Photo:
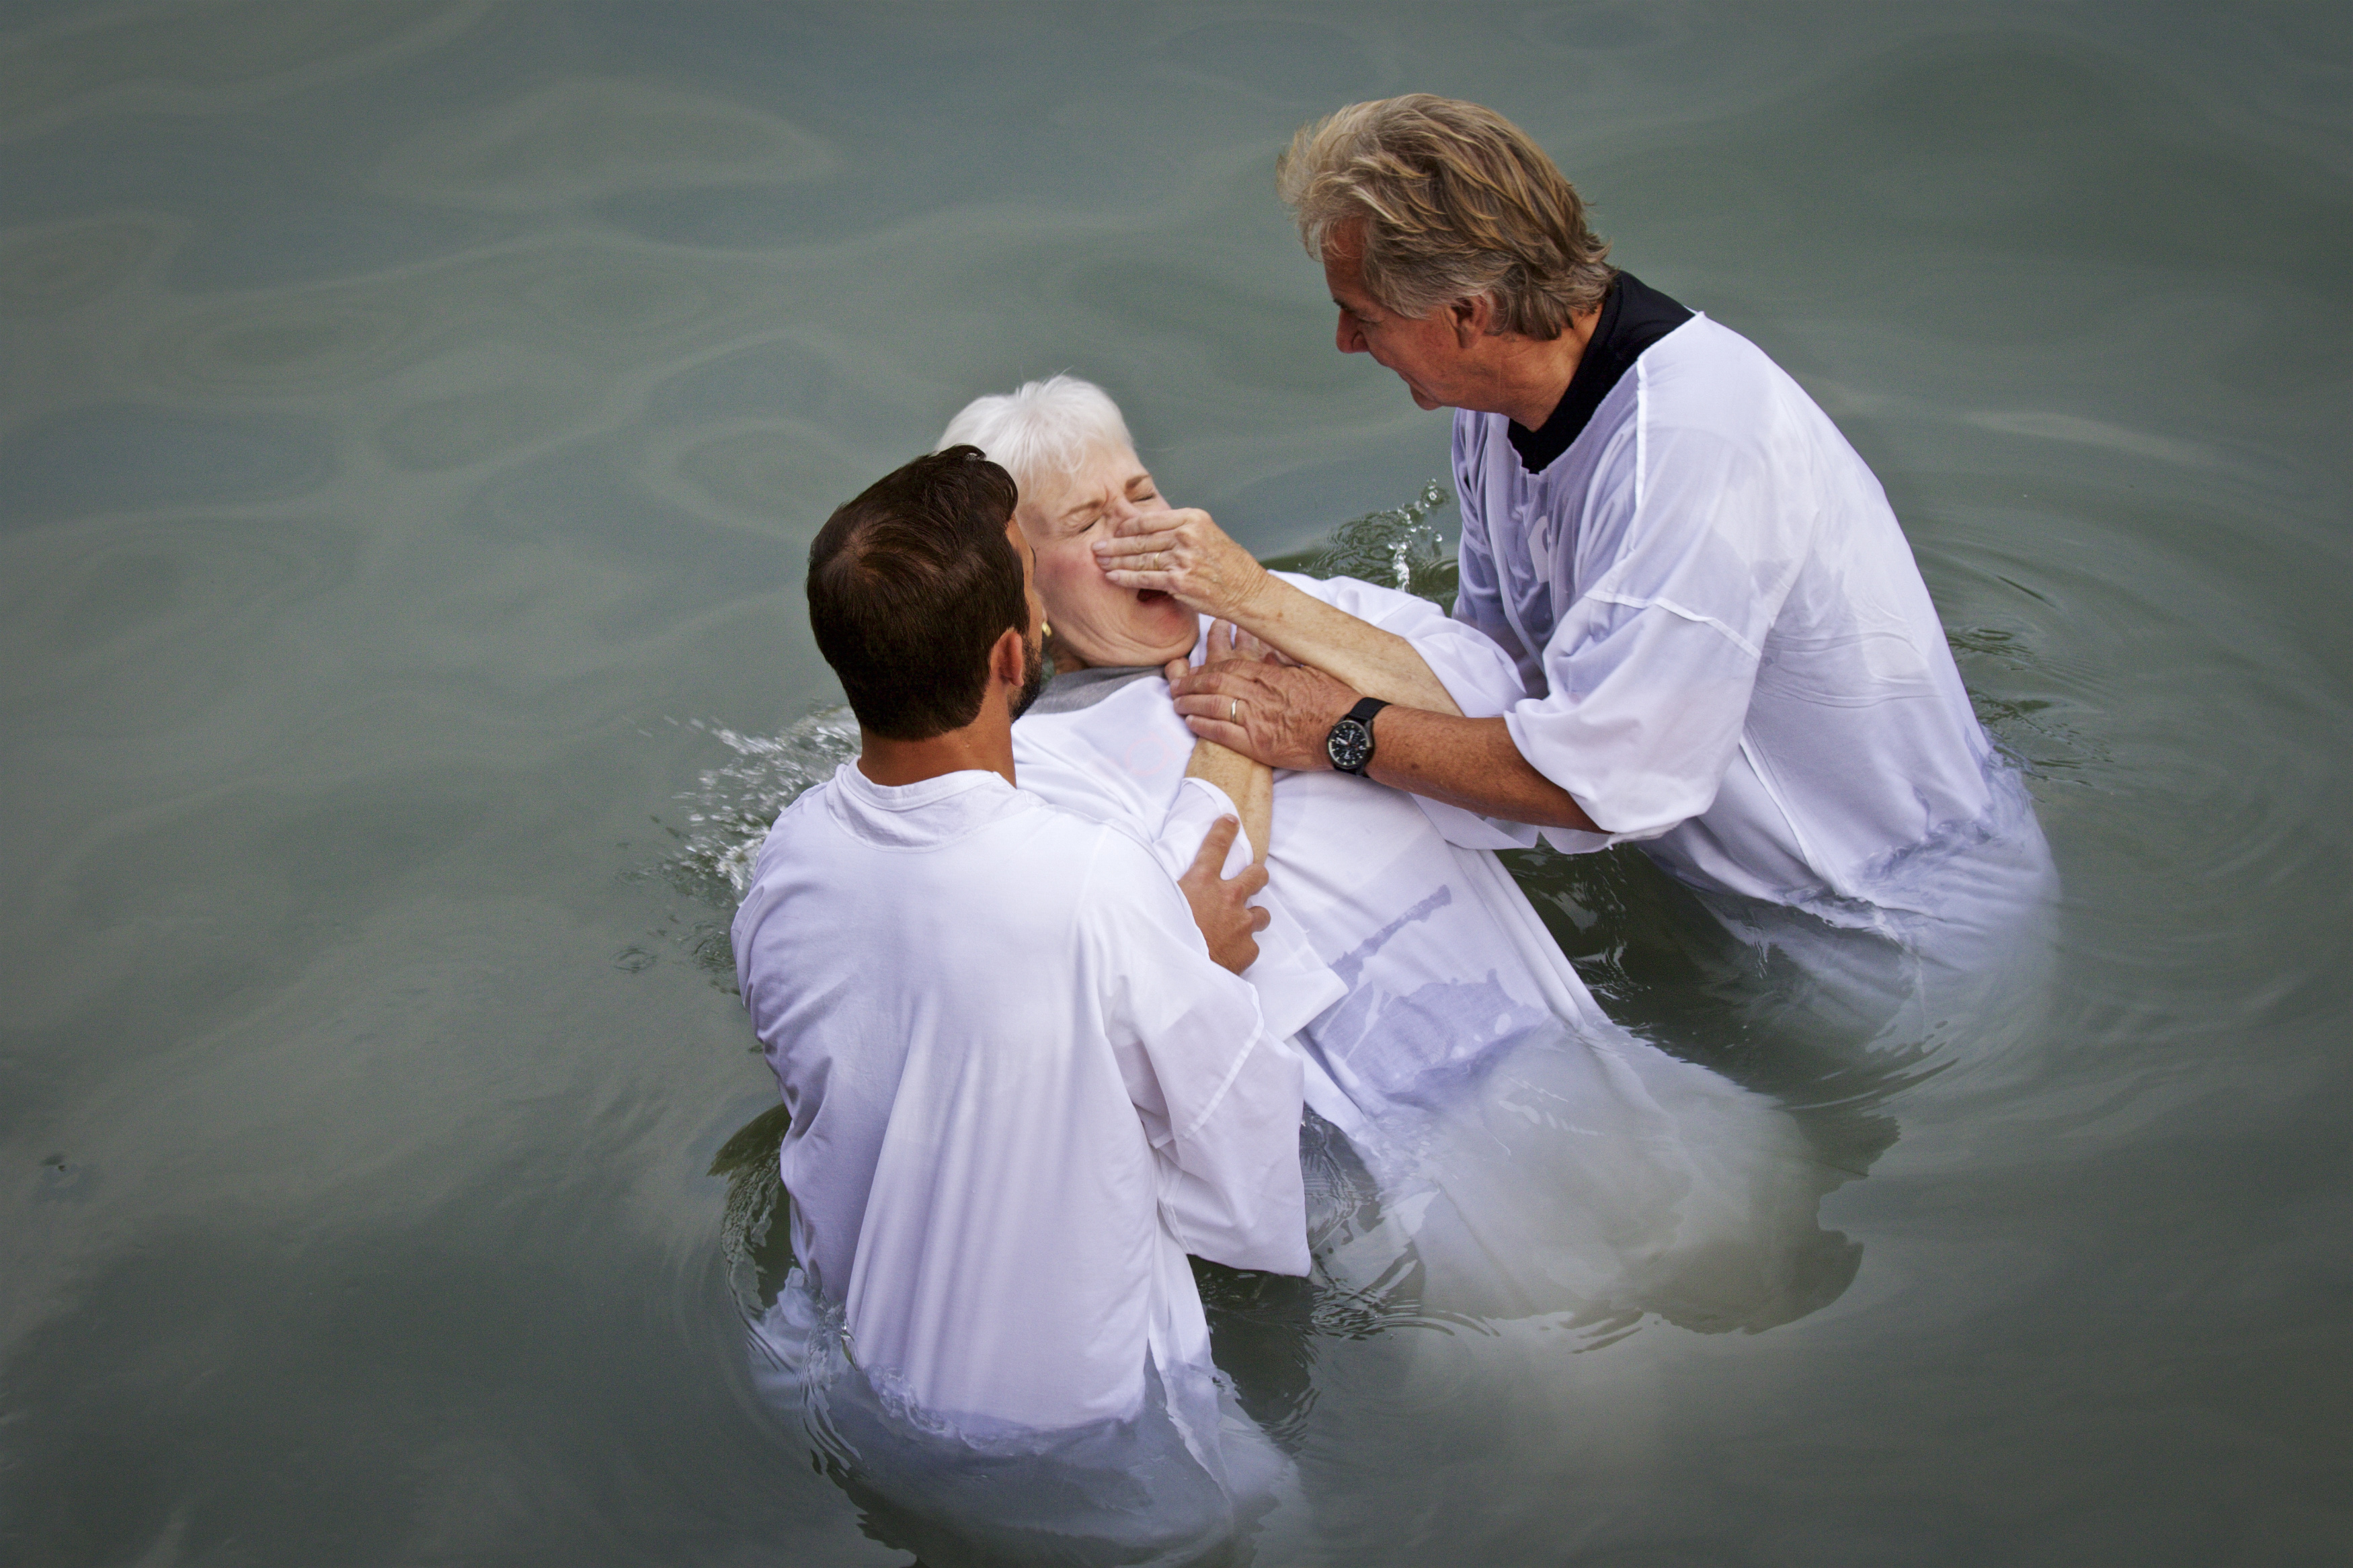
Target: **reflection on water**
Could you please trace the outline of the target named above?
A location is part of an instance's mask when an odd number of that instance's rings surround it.
[[[0,29],[0,686],[10,830],[0,841],[0,1555],[25,1563],[744,1560],[902,1564],[768,1421],[744,1371],[712,1153],[771,1098],[723,973],[729,848],[843,748],[832,688],[798,621],[799,552],[831,506],[918,450],[972,392],[1071,366],[1120,399],[1157,475],[1270,558],[1298,553],[1445,471],[1445,424],[1329,346],[1328,305],[1271,194],[1271,157],[1298,123],[1345,100],[1427,86],[1493,102],[1562,158],[1629,268],[1759,342],[1819,396],[1887,484],[1987,724],[2026,768],[2065,881],[2048,1016],[1942,1073],[1846,1048],[1863,1028],[1792,1031],[1806,980],[1749,949],[1631,850],[1514,868],[1611,1011],[1674,1053],[1782,1103],[1829,1180],[1820,1218],[1864,1259],[1834,1302],[1754,1336],[1649,1326],[1597,1350],[1546,1323],[1401,1317],[1403,1296],[1207,1277],[1243,1406],[1289,1447],[1303,1497],[1265,1521],[1264,1563],[2331,1562],[2349,1528],[2336,1498],[2353,850],[2341,760],[2353,751],[2345,366],[2353,361],[2345,9],[1985,3],[1964,7],[1363,5],[1283,16],[1177,9],[25,0]],[[1345,1201],[1334,1248],[1387,1217]],[[1443,593],[1418,543],[1410,586]]]
[[[708,94],[639,82],[577,80],[555,84],[483,110],[443,119],[387,156],[380,175],[386,188],[412,198],[500,209],[557,209],[642,187],[762,184],[818,178],[839,172],[843,161],[820,139],[770,112],[712,99]]]
[[[97,219],[36,226],[11,235],[0,247],[0,300],[11,312],[33,315],[62,312],[83,307],[118,289],[167,244],[164,225],[135,219]]]

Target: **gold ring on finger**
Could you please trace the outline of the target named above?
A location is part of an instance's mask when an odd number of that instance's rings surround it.
[[[1229,723],[1238,723],[1238,711],[1239,706],[1238,698],[1229,698]]]

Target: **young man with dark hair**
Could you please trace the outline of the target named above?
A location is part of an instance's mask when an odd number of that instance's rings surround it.
[[[1180,890],[1143,844],[1017,789],[1010,721],[1038,688],[1043,628],[1008,477],[971,447],[920,458],[838,510],[812,544],[810,624],[858,713],[862,754],[783,812],[763,849],[733,931],[744,998],[793,1120],[779,1153],[797,1268],[759,1334],[862,1484],[906,1515],[1017,1555],[1100,1531],[1173,1546],[1232,1527],[1241,1470],[1264,1470],[1267,1455],[1220,1396],[1187,1253],[1241,1268],[1303,1275],[1308,1268],[1300,1162],[1301,1065],[1267,1029],[1248,983],[1262,870],[1218,881],[1236,824],[1220,822]]]
[[[970,726],[978,715],[988,677],[990,650],[1008,633],[1025,636],[1033,619],[1023,558],[996,518],[1013,515],[1018,493],[1009,474],[969,447],[898,469],[837,510],[812,543],[807,589],[812,631],[820,651],[836,671],[864,731],[892,741],[918,741]],[[1042,680],[1042,659],[1028,652],[1014,715],[1029,706]]]

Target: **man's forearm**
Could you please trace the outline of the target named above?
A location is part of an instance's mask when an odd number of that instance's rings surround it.
[[[1235,606],[1234,623],[1293,660],[1324,671],[1359,693],[1442,715],[1460,716],[1459,707],[1421,655],[1407,639],[1375,626],[1270,574],[1247,601]]]
[[[1533,767],[1516,748],[1504,717],[1472,719],[1398,704],[1379,710],[1373,721],[1374,748],[1368,775],[1378,783],[1493,817],[1535,826],[1600,831],[1573,796]],[[1196,736],[1277,767],[1314,771],[1332,766],[1325,742],[1335,722],[1357,701],[1361,693],[1318,668],[1234,661],[1194,669],[1174,660],[1166,668],[1176,710]]]
[[[1375,750],[1366,773],[1376,782],[1490,816],[1535,826],[1602,832],[1569,794],[1535,769],[1515,747],[1504,718],[1469,719],[1404,707],[1382,709],[1374,721]]]

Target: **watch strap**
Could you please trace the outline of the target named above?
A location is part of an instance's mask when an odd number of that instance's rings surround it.
[[[1375,748],[1372,723],[1376,715],[1390,703],[1375,698],[1362,698],[1335,725],[1326,741],[1326,750],[1336,770],[1362,777],[1373,756]],[[1343,765],[1334,746],[1342,726],[1352,723],[1363,731],[1365,749],[1354,766]]]

